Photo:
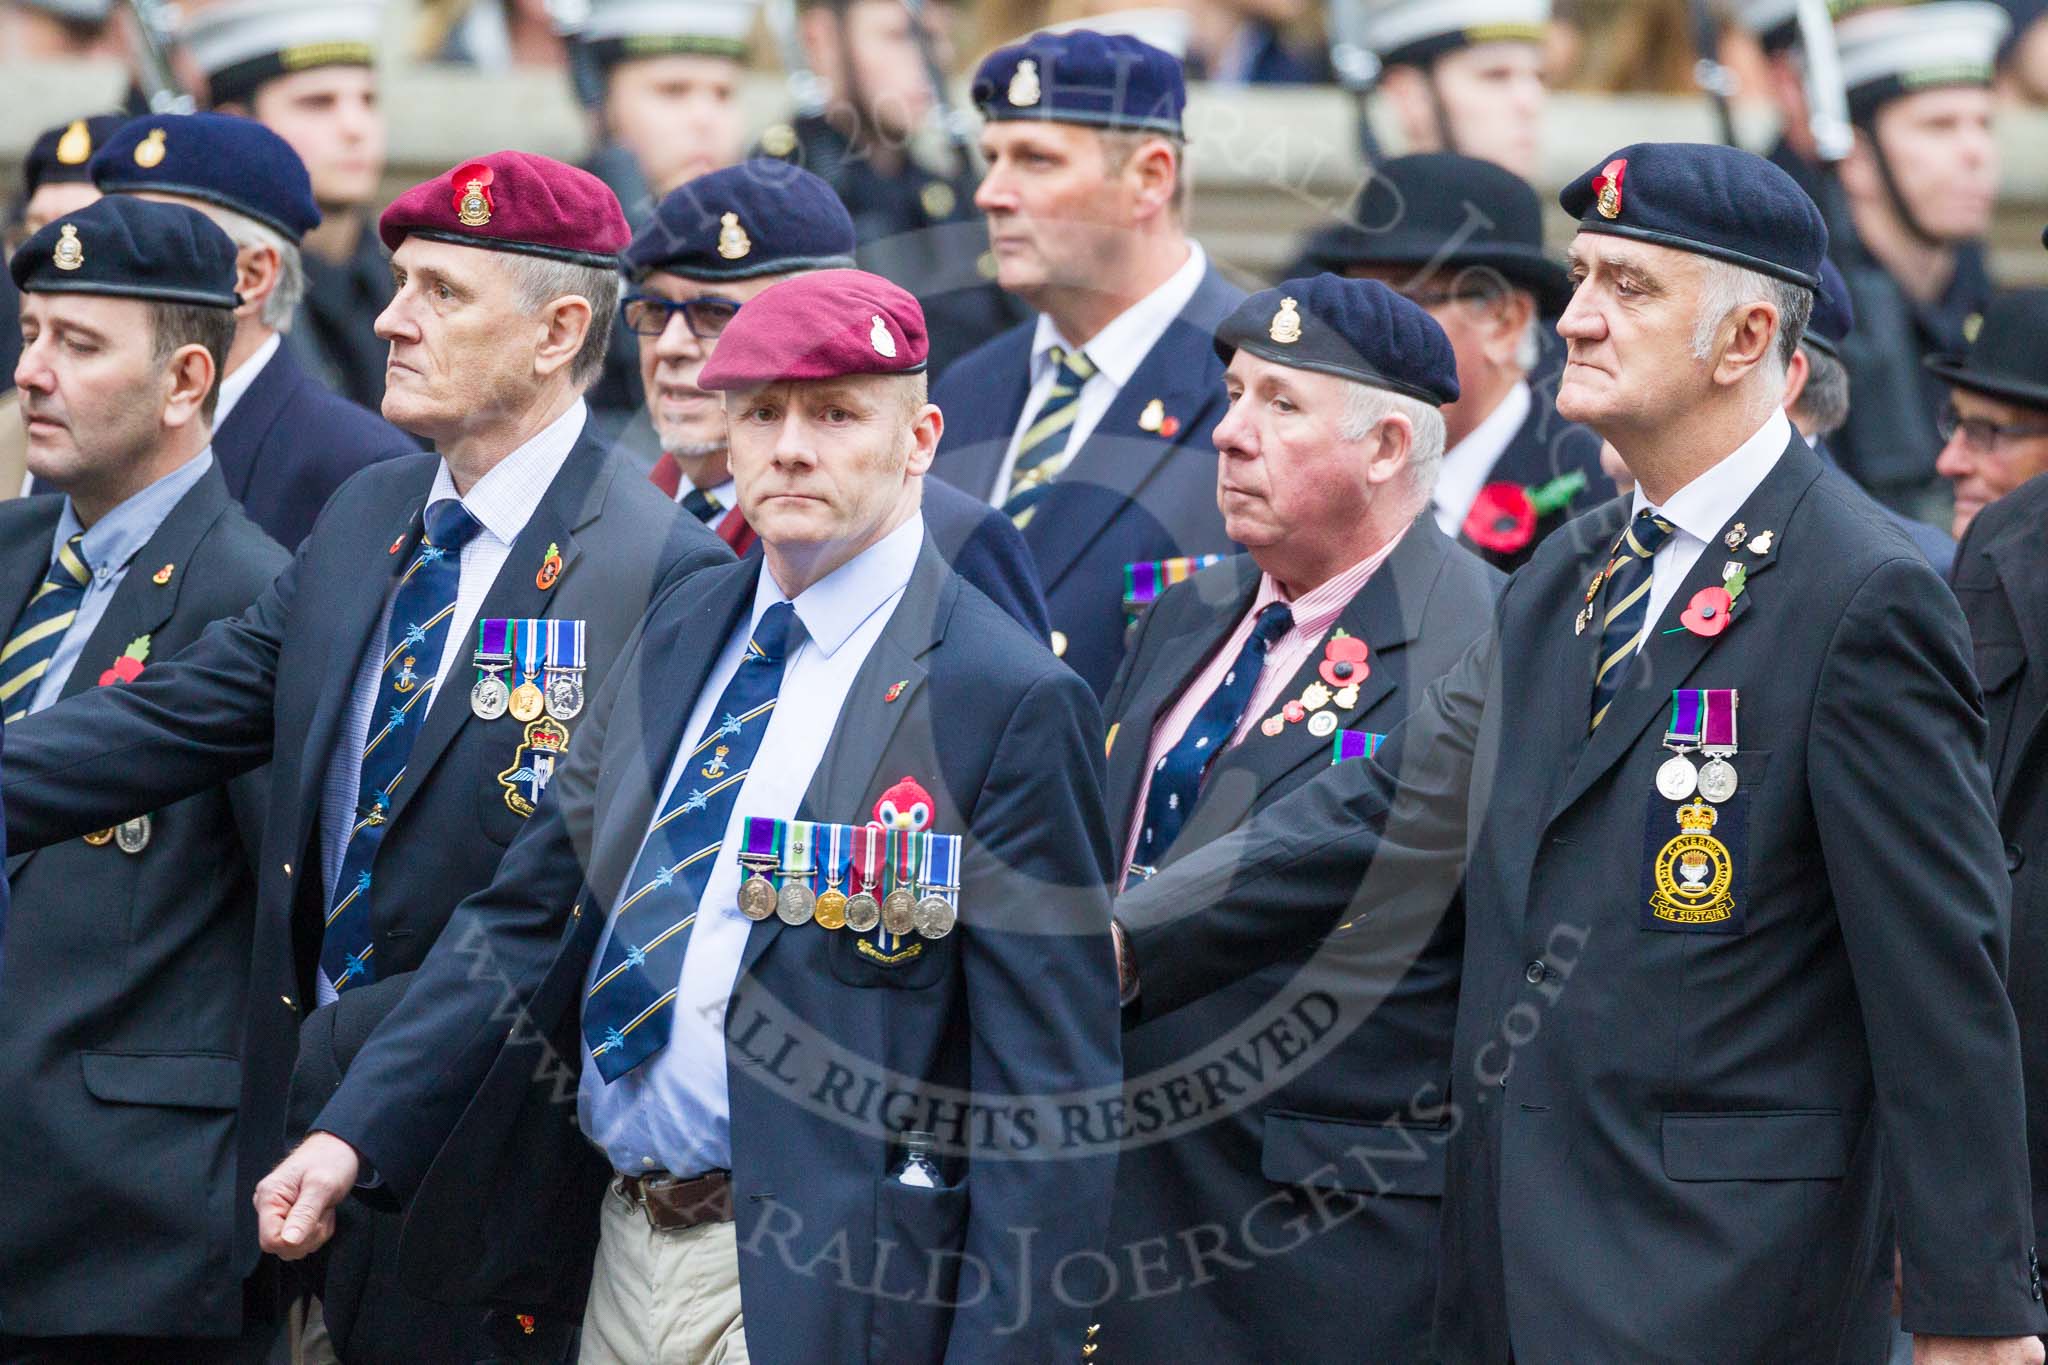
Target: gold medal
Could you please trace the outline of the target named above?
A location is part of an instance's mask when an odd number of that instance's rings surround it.
[[[848,898],[835,887],[829,887],[825,892],[817,896],[813,912],[814,920],[820,928],[837,931],[848,924]]]
[[[524,682],[512,691],[509,703],[510,714],[520,722],[530,722],[540,717],[544,710],[544,698],[540,688],[530,682]]]
[[[907,886],[899,886],[882,901],[881,916],[882,927],[892,935],[900,937],[913,933],[916,926],[916,899]]]
[[[102,847],[112,842],[115,836],[115,831],[112,827],[86,834],[82,836],[84,842],[93,847]]]

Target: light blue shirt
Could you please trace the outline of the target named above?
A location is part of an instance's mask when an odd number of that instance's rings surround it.
[[[153,538],[163,521],[213,464],[210,447],[119,504],[86,531],[79,550],[93,574],[74,617],[39,684],[29,709],[31,714],[56,702],[123,580],[135,555]],[[51,541],[50,562],[65,543],[82,525],[68,495]],[[103,669],[114,662],[111,657],[99,665]]]
[[[743,780],[685,950],[669,1045],[609,1086],[586,1051],[577,1108],[582,1129],[620,1171],[636,1174],[659,1169],[684,1178],[731,1167],[725,1014],[752,924],[736,908],[741,873],[737,858],[746,817],[794,819],[833,733],[855,677],[903,596],[925,537],[922,517],[916,516],[792,600],[805,636],[785,667],[780,694],[802,702],[773,710],[757,756]],[[690,752],[708,726],[757,623],[770,607],[787,599],[764,566],[746,625],[726,642],[695,703],[655,814],[667,807],[667,793],[686,775]],[[861,823],[864,812],[829,812],[843,823]],[[590,964],[593,977],[605,953],[602,941]]]

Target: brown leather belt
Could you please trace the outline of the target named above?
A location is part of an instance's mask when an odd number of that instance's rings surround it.
[[[616,1173],[612,1186],[614,1192],[644,1213],[652,1229],[674,1231],[734,1220],[730,1171],[719,1170],[686,1180],[661,1172],[639,1175]]]

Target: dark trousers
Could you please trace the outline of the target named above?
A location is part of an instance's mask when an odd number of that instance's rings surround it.
[[[221,1338],[94,1336],[37,1338],[0,1334],[0,1365],[265,1365],[282,1333],[282,1323],[268,1321],[248,1326],[239,1338]]]

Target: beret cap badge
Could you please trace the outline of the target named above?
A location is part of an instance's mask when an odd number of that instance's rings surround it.
[[[1008,102],[1014,107],[1029,107],[1037,105],[1042,97],[1042,90],[1036,59],[1026,58],[1019,63],[1009,82],[1007,93]]]
[[[1273,317],[1269,330],[1270,339],[1278,344],[1292,345],[1302,338],[1302,323],[1296,299],[1292,297],[1283,297],[1279,309]]]
[[[747,232],[739,223],[736,212],[726,212],[721,215],[721,226],[716,250],[721,257],[728,260],[737,260],[745,257],[751,252],[753,244]]]
[[[135,164],[145,169],[155,168],[163,161],[166,154],[165,143],[166,134],[164,129],[160,127],[151,130],[147,136],[136,145],[133,154]]]
[[[897,354],[897,347],[881,316],[876,314],[872,316],[872,324],[870,334],[870,342],[876,352],[886,358],[894,358]]]
[[[459,169],[452,178],[462,186],[453,197],[459,223],[469,227],[486,226],[491,220],[495,207],[489,189],[494,179],[494,171],[488,166],[477,163]]]
[[[54,265],[61,271],[75,271],[81,268],[86,259],[74,225],[65,222],[60,228],[60,238],[53,248],[52,257]]]
[[[93,150],[91,135],[86,121],[81,119],[72,121],[56,145],[55,154],[59,163],[65,165],[81,165],[89,159]]]
[[[1596,208],[1598,213],[1606,219],[1613,220],[1619,218],[1622,208],[1622,187],[1627,165],[1626,159],[1618,159],[1608,162],[1596,182],[1597,195]]]

